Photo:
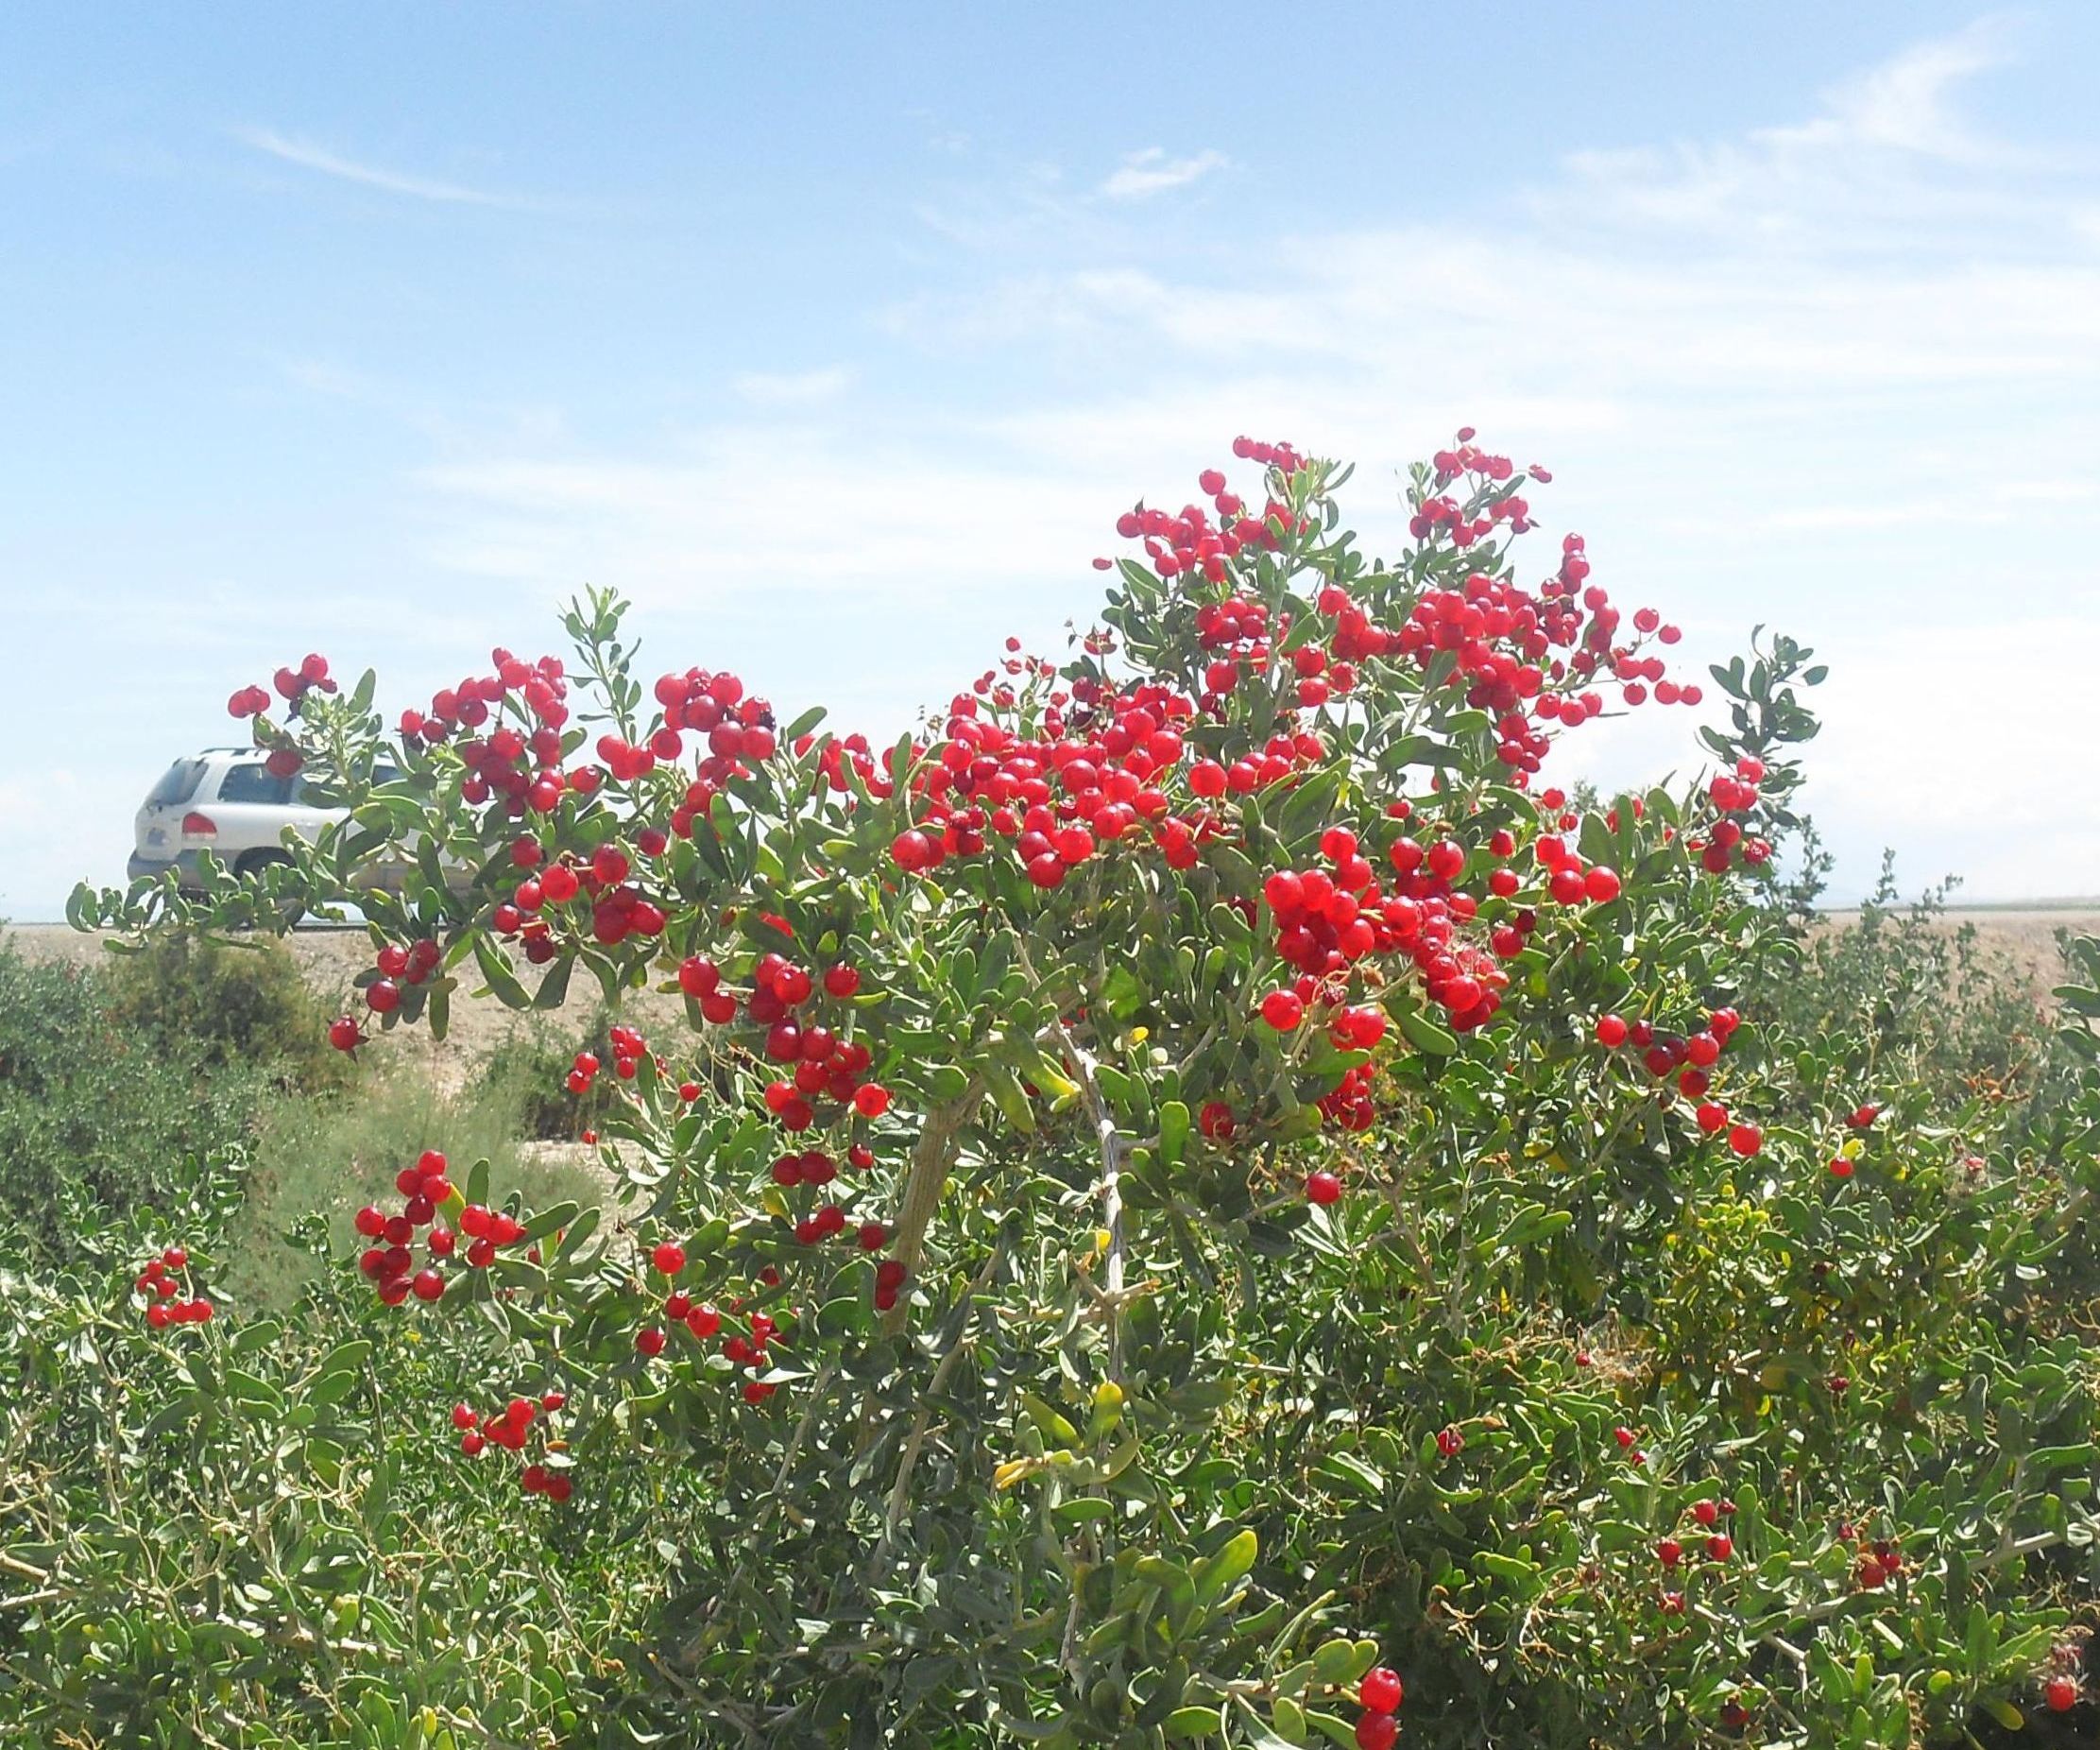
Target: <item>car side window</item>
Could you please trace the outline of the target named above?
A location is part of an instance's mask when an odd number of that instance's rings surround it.
[[[216,799],[223,803],[240,803],[282,806],[289,801],[293,781],[290,775],[281,776],[271,773],[263,762],[247,762],[230,765],[222,773]]]

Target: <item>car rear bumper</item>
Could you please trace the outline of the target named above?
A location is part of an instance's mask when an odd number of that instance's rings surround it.
[[[185,850],[172,857],[150,857],[135,851],[129,857],[127,867],[127,881],[158,877],[172,869],[183,884],[195,884],[197,875],[197,850]]]

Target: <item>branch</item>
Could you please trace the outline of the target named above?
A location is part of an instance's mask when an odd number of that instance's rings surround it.
[[[934,1403],[968,1345],[970,1326],[969,1303],[988,1287],[1004,1255],[1004,1228],[964,1295],[965,1316],[954,1340],[941,1359],[925,1390],[913,1427],[905,1442],[896,1475],[888,1498],[883,1533],[871,1557],[869,1570],[872,1575],[900,1526],[909,1498],[909,1484],[921,1450],[930,1431]]]
[[[981,1086],[974,1077],[959,1099],[929,1113],[913,1155],[894,1238],[892,1256],[906,1268],[907,1279],[915,1273],[923,1243],[956,1153],[963,1122],[981,1093]],[[909,1309],[901,1293],[895,1307],[883,1317],[883,1331],[893,1336],[904,1330]]]
[[[1108,1377],[1119,1385],[1122,1378],[1121,1308],[1125,1299],[1125,1236],[1119,1174],[1125,1144],[1098,1083],[1096,1059],[1079,1044],[1067,1024],[1059,1021],[1051,1031],[1072,1067],[1095,1124],[1101,1163],[1101,1197],[1103,1226],[1109,1235],[1103,1298],[1107,1305]]]

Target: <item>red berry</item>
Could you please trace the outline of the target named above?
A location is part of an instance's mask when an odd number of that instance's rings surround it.
[[[1751,1124],[1736,1124],[1730,1132],[1728,1140],[1730,1149],[1740,1158],[1748,1158],[1755,1157],[1762,1148],[1763,1138],[1761,1128]]]
[[[2068,1712],[2075,1706],[2079,1694],[2077,1683],[2070,1676],[2058,1674],[2050,1678],[2045,1685],[2043,1694],[2046,1707],[2054,1712]]]
[[[666,1344],[666,1333],[658,1327],[646,1327],[638,1331],[635,1338],[635,1347],[642,1356],[652,1358],[660,1354]]]
[[[1595,1024],[1595,1038],[1599,1044],[1611,1049],[1615,1049],[1625,1044],[1629,1036],[1629,1024],[1617,1014],[1606,1014],[1598,1018]]]
[[[1324,1171],[1316,1171],[1308,1175],[1306,1181],[1306,1195],[1312,1204],[1324,1207],[1336,1203],[1342,1194],[1341,1182],[1335,1174]]]
[[[1304,1017],[1305,1004],[1293,991],[1280,989],[1269,992],[1263,999],[1260,1007],[1261,1016],[1268,1025],[1279,1033],[1290,1031],[1300,1024]]]
[[[687,1261],[685,1248],[676,1243],[666,1241],[656,1245],[651,1255],[654,1268],[659,1273],[668,1277],[674,1277],[684,1268]]]
[[[1404,1698],[1404,1685],[1399,1675],[1389,1668],[1375,1667],[1366,1673],[1360,1683],[1358,1700],[1364,1707],[1377,1713],[1391,1713],[1398,1708]]]
[[[1356,1741],[1360,1750],[1391,1750],[1397,1737],[1397,1723],[1391,1713],[1366,1712],[1359,1717],[1355,1732]]]

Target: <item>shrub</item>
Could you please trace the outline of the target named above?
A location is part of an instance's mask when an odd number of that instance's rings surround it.
[[[265,1089],[265,1076],[241,1066],[211,1072],[194,1047],[160,1029],[146,1029],[111,1015],[101,974],[68,964],[28,961],[12,943],[0,942],[0,1212],[28,1256],[51,1265],[99,1251],[99,1230],[109,1220],[165,1202],[193,1171],[192,1157],[223,1155],[239,1148]]]
[[[326,1045],[325,1023],[332,1011],[309,985],[285,944],[268,937],[217,940],[187,935],[167,935],[145,942],[136,952],[114,956],[104,977],[111,1021],[201,1066],[216,1069],[235,1064],[264,1067],[293,1088],[311,1092],[341,1086],[346,1082],[344,1058]]]
[[[617,602],[596,595],[568,616],[577,664],[509,655],[382,731],[369,678],[337,695],[319,658],[232,700],[265,744],[356,813],[263,885],[221,875],[204,897],[78,893],[76,918],[154,932],[334,902],[388,834],[424,845],[424,878],[370,903],[375,955],[333,1037],[446,1021],[470,975],[520,1008],[583,970],[613,998],[655,984],[682,1000],[698,1043],[618,1024],[582,1086],[613,1088],[636,1244],[571,1202],[533,1209],[486,1175],[411,1161],[359,1264],[379,1302],[481,1365],[481,1407],[562,1368],[575,1433],[474,1419],[456,1487],[516,1470],[523,1523],[616,1513],[637,1464],[665,1479],[657,1549],[669,1581],[643,1703],[695,1744],[1391,1744],[1403,1704],[1410,1741],[1452,1745],[1940,1742],[2063,1700],[2091,1578],[2096,1420],[2083,1255],[2100,1084],[2084,1046],[2046,1124],[2008,1129],[2001,1103],[1940,1108],[1922,1064],[1755,1004],[1801,966],[1799,932],[1774,876],[1820,671],[1784,637],[1713,671],[1733,728],[1700,731],[1717,764],[1696,787],[1573,799],[1538,772],[1552,737],[1617,703],[1699,703],[1658,613],[1614,609],[1572,536],[1528,585],[1514,569],[1533,483],[1464,436],[1411,477],[1409,549],[1374,563],[1340,529],[1335,468],[1244,439],[1254,511],[1206,472],[1204,507],[1134,510],[1103,620],[1055,664],[1011,648],[921,734],[882,754],[698,667],[640,681]],[[173,1332],[206,1365],[224,1336]]]
[[[463,1479],[433,1457],[427,1420],[400,1414],[402,1402],[446,1411],[488,1362],[474,1338],[435,1347],[319,1280],[313,1299],[284,1314],[252,1318],[223,1339],[224,1319],[203,1329],[201,1344],[167,1345],[110,1295],[107,1272],[25,1275],[0,1236],[0,1741],[11,1744],[237,1744],[284,1750],[327,1744],[375,1750],[495,1743],[636,1744],[657,1723],[629,1678],[667,1585],[650,1540],[610,1536],[582,1518],[494,1534],[517,1485],[493,1474]],[[189,1240],[188,1279],[215,1288],[240,1183],[214,1169],[189,1181],[163,1219],[127,1229],[131,1257],[151,1255],[178,1234]],[[620,1526],[679,1508],[690,1485],[618,1463],[600,1473],[597,1509]],[[534,1383],[536,1398],[563,1380],[557,1367]]]

